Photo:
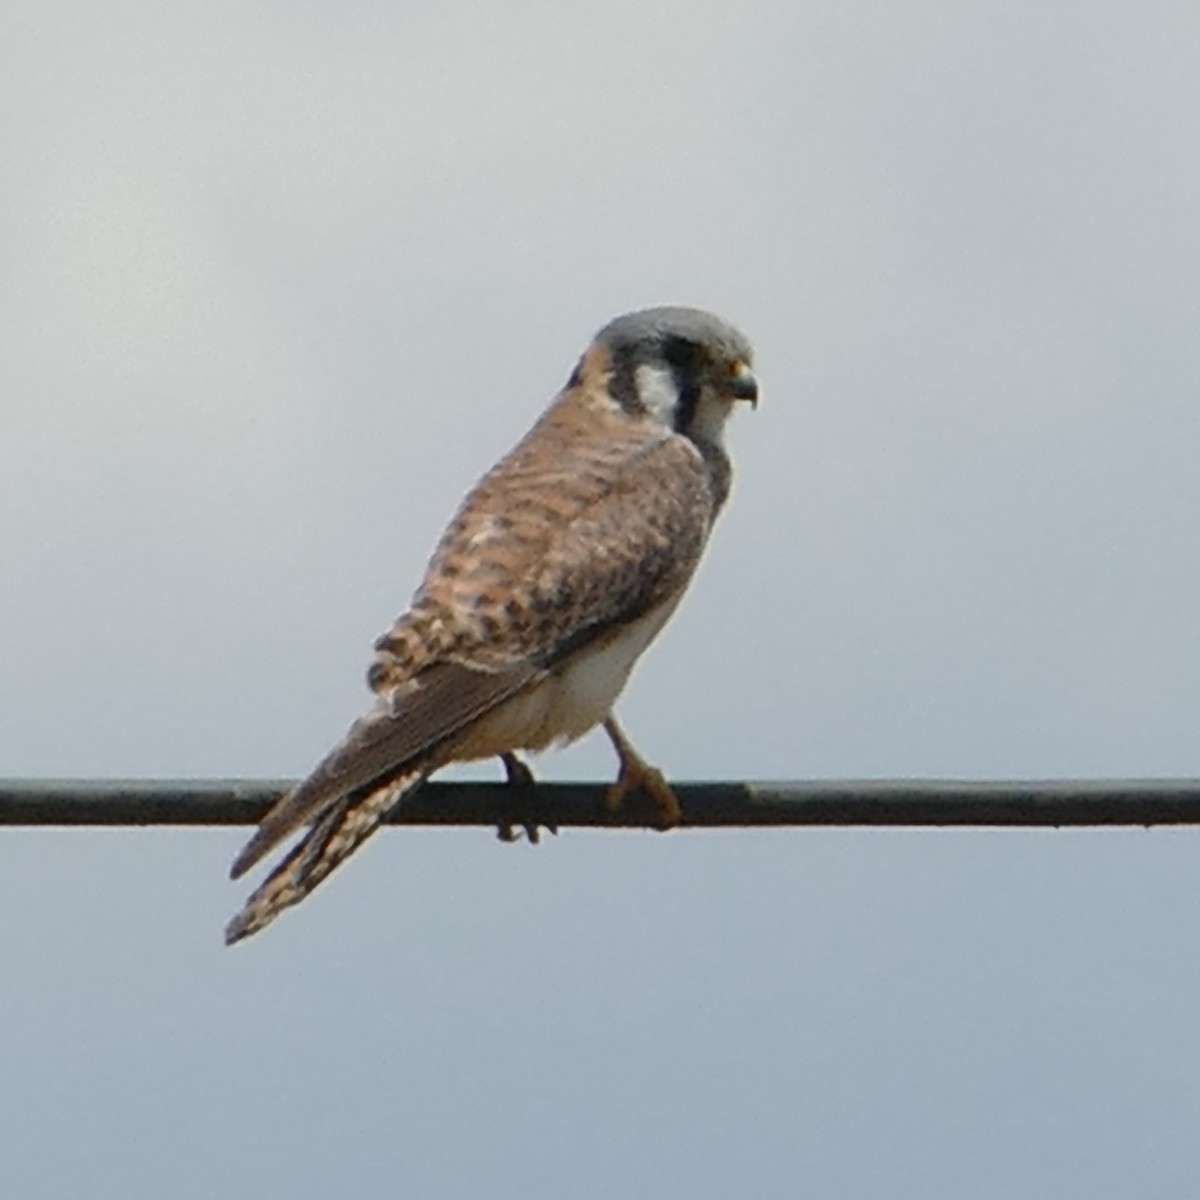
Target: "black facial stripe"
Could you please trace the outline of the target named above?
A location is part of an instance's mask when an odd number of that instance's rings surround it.
[[[632,348],[623,348],[612,353],[612,374],[609,385],[609,390],[611,397],[629,413],[644,413],[645,408],[638,391],[636,379],[638,360]]]
[[[663,357],[671,369],[679,395],[678,404],[675,415],[675,430],[684,434],[691,425],[700,396],[704,362],[701,350],[695,343],[679,337],[673,337],[666,340],[663,347]]]
[[[665,361],[678,376],[680,371],[695,373],[700,361],[699,347],[693,342],[678,336],[670,336],[663,341],[662,356]]]
[[[638,389],[637,372],[641,365],[657,365],[669,368],[678,396],[677,405],[672,419],[676,432],[687,433],[693,421],[702,391],[702,385],[709,367],[708,359],[700,346],[684,337],[672,336],[666,338],[657,346],[650,342],[618,346],[611,349],[612,372],[609,384],[609,393],[615,401],[631,414],[643,414],[646,408]]]
[[[692,424],[701,393],[701,385],[698,377],[682,378],[677,370],[675,376],[679,391],[679,398],[675,416],[675,428],[677,432],[686,433]]]

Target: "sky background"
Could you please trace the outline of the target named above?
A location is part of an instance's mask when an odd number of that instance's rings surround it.
[[[466,487],[526,430],[597,328],[617,312],[664,301],[713,308],[756,342],[764,402],[730,430],[739,479],[694,588],[619,707],[637,746],[677,778],[1200,776],[1200,478],[1200,14],[1193,3],[862,0],[854,3],[69,3],[17,1],[0,17],[0,605],[0,776],[294,776],[308,769],[362,707],[370,642],[406,603],[436,537]],[[244,830],[0,833],[0,1137],[6,1193],[18,1198],[535,1197],[1175,1198],[1200,1191],[1200,832],[792,830],[677,834],[567,832],[536,849],[478,831],[389,831],[265,935],[226,951],[220,931],[248,890],[225,877]],[[550,778],[610,779],[612,754],[602,735],[539,763]]]

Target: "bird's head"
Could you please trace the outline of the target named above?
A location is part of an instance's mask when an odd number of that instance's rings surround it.
[[[697,442],[720,445],[725,422],[739,400],[757,405],[759,384],[752,370],[753,349],[744,335],[730,323],[704,310],[682,307],[659,307],[629,313],[612,320],[598,333],[593,346],[607,353],[611,367],[609,392],[615,402],[631,414],[648,416]]]

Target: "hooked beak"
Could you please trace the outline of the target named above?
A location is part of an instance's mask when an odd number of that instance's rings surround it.
[[[757,408],[759,393],[758,380],[753,372],[745,362],[738,364],[727,386],[728,395],[737,400],[748,401],[753,409]]]

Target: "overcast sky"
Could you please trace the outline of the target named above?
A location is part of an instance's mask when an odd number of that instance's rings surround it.
[[[596,329],[617,312],[664,301],[710,307],[755,340],[764,401],[730,430],[739,479],[693,590],[619,706],[637,746],[676,778],[1200,776],[1200,335],[1200,15],[1194,3],[865,0],[861,3],[39,4],[8,5],[0,38],[0,601],[0,776],[293,776],[306,771],[362,707],[370,642],[405,605],[438,533],[466,487],[528,427]],[[389,831],[263,937],[226,951],[220,931],[248,889],[225,878],[244,831],[7,832],[0,836],[0,1160],[12,1197],[536,1197],[1175,1198],[1200,1190],[1200,835],[1191,831],[567,833],[538,848],[502,846],[489,831]],[[611,778],[612,753],[601,736],[538,764],[552,778]]]

